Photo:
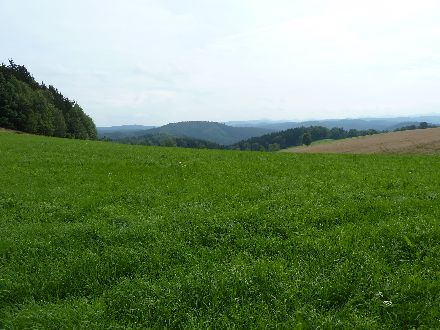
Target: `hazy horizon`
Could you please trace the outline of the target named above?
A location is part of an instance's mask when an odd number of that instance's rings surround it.
[[[150,0],[125,2],[96,0],[75,2],[42,0],[37,2],[0,0],[2,53],[0,63],[12,58],[17,64],[25,65],[38,81],[53,85],[68,97],[77,101],[98,126],[139,125],[157,126],[173,122],[199,120],[223,122],[256,120],[295,121],[348,118],[372,118],[440,114],[440,2],[432,0],[411,1],[403,0],[356,2],[345,0],[326,1],[322,0],[297,1],[277,0],[269,2],[252,0],[196,1]]]
[[[174,123],[195,121],[196,122],[214,122],[223,123],[227,125],[231,123],[240,123],[240,122],[249,124],[253,122],[257,123],[262,122],[270,124],[293,122],[306,122],[321,121],[325,121],[352,120],[389,120],[401,118],[408,119],[423,117],[440,117],[440,113],[424,113],[419,114],[400,116],[386,116],[378,117],[374,116],[366,117],[352,117],[330,118],[324,118],[294,119],[277,119],[263,118],[236,120],[224,120],[216,121],[200,119],[188,120],[174,121],[164,122],[156,125],[145,123],[147,124],[131,123],[120,123],[109,125],[97,125],[97,127],[103,127],[134,126],[151,126],[158,127]]]

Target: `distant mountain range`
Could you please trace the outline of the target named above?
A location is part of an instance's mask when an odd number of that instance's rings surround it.
[[[415,124],[422,122],[427,122],[433,124],[440,124],[440,116],[421,116],[417,117],[376,118],[366,119],[340,119],[320,120],[300,122],[277,122],[266,120],[244,121],[239,121],[223,123],[203,121],[192,121],[172,123],[160,127],[137,125],[128,125],[97,128],[99,138],[107,138],[113,140],[121,140],[127,138],[157,135],[175,137],[181,137],[197,139],[215,143],[226,146],[231,145],[243,140],[271,133],[299,127],[322,126],[330,129],[336,127],[346,129],[366,130],[373,129],[379,131],[392,131],[398,128]]]
[[[393,130],[405,126],[422,122],[426,122],[434,124],[440,124],[440,116],[431,115],[433,116],[402,117],[388,118],[351,119],[340,119],[318,120],[298,122],[288,122],[264,120],[238,121],[225,122],[225,124],[232,126],[249,127],[256,127],[265,128],[270,130],[277,131],[304,126],[304,127],[315,126],[321,126],[329,128],[337,127],[346,129],[355,129],[362,130],[373,129],[382,131],[383,130]]]
[[[123,126],[100,127],[97,128],[98,136],[101,139],[106,138],[114,140],[117,140],[129,137],[135,137],[145,135],[147,130],[154,128],[155,126],[131,125],[121,125]]]
[[[111,132],[118,131],[122,132],[133,131],[138,131],[150,129],[156,127],[156,126],[133,125],[122,125],[120,126],[102,127],[98,128],[103,132]]]

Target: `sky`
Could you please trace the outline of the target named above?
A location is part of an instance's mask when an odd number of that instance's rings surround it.
[[[37,0],[0,0],[0,63],[12,58],[18,64],[24,64],[38,81],[55,86],[66,96],[77,101],[98,126],[130,124],[156,125],[189,120],[219,121],[268,119],[277,120],[299,120],[341,118],[389,117],[401,115],[440,114],[440,1],[436,0],[225,0]]]

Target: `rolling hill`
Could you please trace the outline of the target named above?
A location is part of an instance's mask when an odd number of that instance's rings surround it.
[[[270,153],[149,147],[18,134],[0,131],[0,329],[261,329],[273,328],[296,329],[438,329],[440,292],[440,177],[438,173],[439,157],[430,155],[329,155]]]
[[[263,128],[247,127],[234,127],[215,122],[199,121],[190,121],[186,122],[172,123],[145,131],[145,134],[165,134],[178,137],[184,137],[184,136],[216,143],[222,145],[230,145],[237,142],[251,137],[260,136],[271,132],[272,130]]]
[[[314,145],[307,147],[296,147],[282,150],[286,152],[307,153],[347,153],[360,154],[383,153],[414,153],[429,154],[440,153],[440,128],[430,128],[426,129],[422,129],[385,133],[336,141],[329,143]]]
[[[336,127],[348,130],[352,129],[359,130],[392,130],[424,121],[434,124],[440,124],[440,117],[436,116],[426,116],[422,117],[408,117],[386,118],[360,119],[341,119],[299,122],[275,122],[264,120],[228,122],[224,124],[222,123],[202,121],[193,121],[172,123],[159,127],[136,125],[128,125],[108,127],[98,127],[98,137],[102,139],[107,138],[114,140],[119,140],[129,138],[135,138],[148,135],[149,136],[160,134],[172,137],[184,137],[197,139],[211,142],[226,146],[232,145],[238,142],[263,135],[299,127],[321,126],[330,129]]]

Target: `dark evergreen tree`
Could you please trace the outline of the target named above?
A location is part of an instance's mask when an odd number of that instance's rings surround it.
[[[303,134],[302,139],[302,144],[308,146],[312,143],[312,138],[310,133],[308,132],[307,132]]]
[[[419,124],[419,128],[421,129],[425,129],[429,127],[429,124],[426,122],[422,122]]]

